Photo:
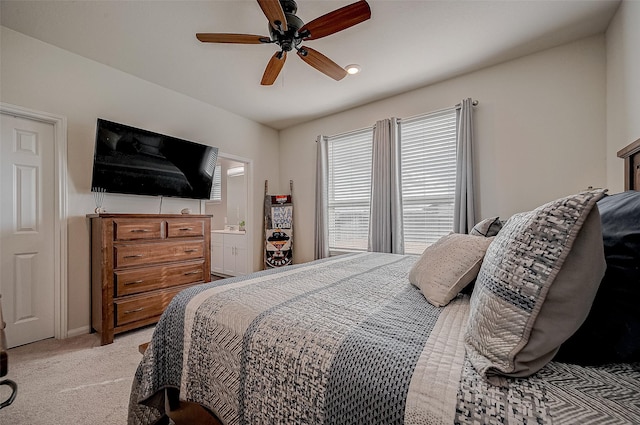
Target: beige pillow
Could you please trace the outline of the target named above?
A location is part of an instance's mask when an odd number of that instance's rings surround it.
[[[453,233],[443,237],[425,249],[419,260],[414,264],[409,274],[409,282],[418,287],[428,301],[432,304],[439,307],[446,305],[465,287],[476,278],[479,271],[486,251],[493,238]]]

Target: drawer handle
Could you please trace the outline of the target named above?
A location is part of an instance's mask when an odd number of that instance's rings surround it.
[[[126,282],[124,283],[125,287],[127,285],[131,285],[136,284],[143,283],[143,280],[138,280],[130,282]]]
[[[131,230],[130,231],[130,232],[135,233],[146,233],[151,231],[148,229],[133,229]]]
[[[199,269],[198,271],[195,271],[185,272],[184,275],[189,275],[200,274],[200,273]]]
[[[143,254],[135,254],[137,255],[132,255],[124,256],[124,258],[138,258],[143,257]]]
[[[145,309],[143,308],[142,307],[137,309],[124,311],[124,314],[129,314],[139,312]]]
[[[180,231],[189,231],[193,230],[193,227],[187,227],[183,228],[179,228]]]
[[[187,253],[198,252],[198,249],[185,249],[184,252]]]

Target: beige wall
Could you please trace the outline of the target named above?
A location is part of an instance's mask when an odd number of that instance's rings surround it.
[[[254,269],[260,266],[263,181],[267,178],[273,187],[288,188],[289,179],[294,180],[296,241],[296,263],[311,260],[313,255],[315,139],[318,134],[330,135],[371,125],[377,120],[388,116],[407,117],[450,106],[469,96],[481,102],[476,109],[476,157],[480,216],[499,215],[503,218],[588,186],[607,186],[620,191],[622,162],[614,156],[618,149],[639,137],[640,92],[638,86],[639,56],[637,52],[639,3],[625,1],[615,17],[606,36],[592,37],[354,109],[278,132],[235,115],[4,28],[1,34],[0,100],[28,108],[66,116],[68,120],[69,200],[69,330],[89,327],[89,231],[85,214],[93,212],[94,204],[90,189],[95,120],[100,117],[216,146],[223,152],[253,160],[253,180],[254,208],[248,222],[253,223]],[[107,195],[104,205],[111,212],[156,212],[159,206],[158,198]],[[185,207],[200,209],[196,201],[165,199],[161,212],[176,212]],[[268,165],[279,162],[279,170]]]
[[[553,199],[591,186],[600,187],[606,185],[605,152],[605,42],[603,36],[596,36],[505,63],[368,105],[281,131],[280,136],[280,186],[293,179],[296,199],[295,224],[296,234],[295,262],[303,262],[313,259],[314,222],[315,140],[318,134],[330,135],[375,124],[376,120],[391,116],[407,117],[451,106],[468,96],[480,101],[475,113],[477,193],[481,218],[496,215],[506,218],[516,212],[528,210]]]
[[[254,193],[260,195],[254,203],[252,234],[255,254],[254,268],[260,264],[262,201],[263,183],[266,178],[276,183],[279,177],[277,168],[270,165],[278,161],[278,133],[274,130],[225,111],[42,42],[3,27],[1,31],[1,52],[0,85],[1,101],[31,109],[66,116],[68,125],[68,254],[68,289],[69,299],[68,326],[72,333],[88,330],[90,322],[90,298],[89,225],[85,215],[94,211],[95,205],[90,191],[96,120],[99,117],[219,147],[220,151],[253,160]],[[151,197],[107,195],[103,206],[110,212],[158,212],[160,205],[159,198]],[[201,204],[197,201],[165,198],[162,205],[162,213],[175,213],[186,207],[199,212]]]
[[[640,1],[635,1],[624,0],[611,22],[606,33],[606,48],[607,70],[606,84],[607,92],[607,183],[612,193],[618,192],[624,189],[623,177],[624,173],[624,162],[615,154],[623,147],[640,138]]]

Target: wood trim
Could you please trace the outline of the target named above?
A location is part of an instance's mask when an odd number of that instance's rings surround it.
[[[623,159],[625,164],[624,179],[624,190],[640,190],[640,139],[638,139],[617,152],[617,156]],[[636,165],[637,169],[633,166]]]
[[[617,156],[621,158],[625,158],[635,153],[640,152],[640,139],[637,139],[637,140],[628,145],[617,152]]]
[[[191,218],[211,219],[213,215],[201,214],[152,214],[130,213],[102,213],[98,214],[87,214],[86,217],[91,218],[124,218],[128,219],[131,218],[160,219],[176,218],[193,219]]]

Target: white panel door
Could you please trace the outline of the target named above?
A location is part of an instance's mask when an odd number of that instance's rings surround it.
[[[54,128],[52,124],[12,116],[1,113],[0,139],[0,290],[4,320],[7,324],[6,333],[8,346],[13,347],[54,336],[54,279],[55,273],[54,258],[54,181]]]

